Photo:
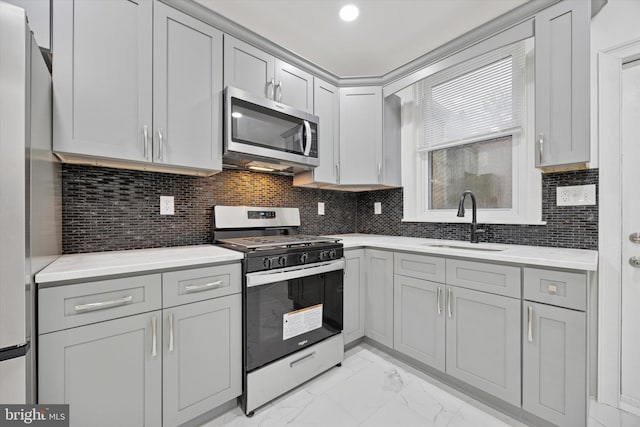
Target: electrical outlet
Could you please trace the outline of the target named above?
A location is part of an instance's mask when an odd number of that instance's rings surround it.
[[[589,185],[571,186],[557,187],[557,195],[556,206],[569,206],[592,205],[596,205],[596,187],[594,183]]]
[[[160,215],[174,215],[174,196],[160,196]]]
[[[325,203],[323,202],[318,202],[318,215],[325,215]]]
[[[375,202],[374,205],[374,214],[381,214],[382,212],[381,206],[381,202]]]

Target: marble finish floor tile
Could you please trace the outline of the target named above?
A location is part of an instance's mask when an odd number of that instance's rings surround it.
[[[477,401],[377,349],[365,344],[361,344],[347,351],[342,367],[336,367],[280,397],[256,411],[254,417],[248,419],[238,407],[207,423],[202,427],[428,427],[527,427],[523,423]],[[640,417],[591,401],[588,427],[640,427]]]

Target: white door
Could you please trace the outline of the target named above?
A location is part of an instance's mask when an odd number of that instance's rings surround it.
[[[622,259],[621,274],[622,278],[621,301],[621,402],[640,408],[640,275],[640,200],[638,188],[640,184],[640,169],[638,165],[640,154],[640,59],[623,65],[622,78],[622,205]],[[634,244],[631,236],[636,232],[639,240]],[[639,261],[637,266],[630,265],[635,258]]]

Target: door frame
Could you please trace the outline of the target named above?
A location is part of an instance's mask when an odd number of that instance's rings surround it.
[[[622,130],[622,64],[634,59],[640,58],[640,39],[634,39],[620,45],[598,52],[598,118],[599,168],[599,223],[598,316],[598,352],[597,397],[600,402],[635,413],[640,415],[640,408],[626,404],[621,399],[621,300],[622,282],[621,278],[622,258],[621,240],[622,226],[622,172],[621,168]]]

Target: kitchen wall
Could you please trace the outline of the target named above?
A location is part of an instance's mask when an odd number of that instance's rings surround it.
[[[293,187],[291,177],[236,171],[226,171],[208,178],[63,164],[63,253],[73,253],[201,244],[211,242],[211,207],[215,204],[300,207],[301,216],[301,232],[310,234],[369,233],[462,240],[468,240],[469,224],[402,223],[402,189],[397,189],[358,193],[353,193]],[[560,185],[598,184],[598,169],[591,170],[543,175],[543,219],[548,222],[546,226],[482,225],[488,232],[479,238],[484,241],[533,245],[593,249],[597,248],[597,206],[555,207],[555,188]],[[159,195],[175,196],[175,216],[159,216]],[[317,204],[320,200],[325,203],[326,216],[317,216]],[[373,202],[382,202],[382,215],[373,215]]]
[[[487,231],[479,236],[480,241],[500,243],[587,249],[597,249],[598,239],[598,206],[556,206],[556,186],[592,184],[598,184],[598,169],[589,170],[546,174],[542,174],[542,216],[547,225],[513,225],[483,224],[478,227]],[[443,239],[468,240],[470,233],[470,224],[450,223],[421,223],[401,222],[403,193],[401,189],[361,193],[358,198],[357,219],[357,232],[364,233],[385,234]],[[374,215],[374,202],[382,202],[382,215]]]

